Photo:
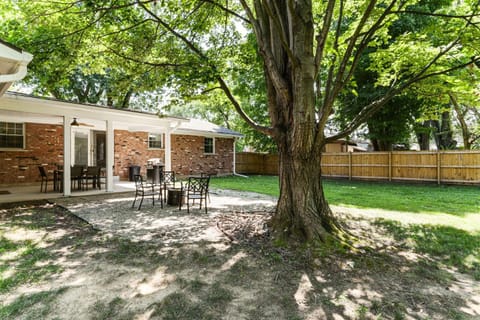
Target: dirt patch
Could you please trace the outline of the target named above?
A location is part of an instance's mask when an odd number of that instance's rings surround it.
[[[480,287],[470,276],[442,265],[435,257],[421,254],[397,239],[388,227],[368,218],[355,216],[346,211],[339,212],[342,219],[368,246],[355,252],[306,248],[296,251],[272,246],[266,224],[275,204],[275,199],[254,194],[218,191],[212,193],[208,216],[197,208],[189,214],[175,207],[161,208],[146,202],[140,211],[131,208],[132,195],[116,195],[63,199],[57,203],[5,209],[0,211],[0,238],[5,249],[0,252],[0,271],[4,280],[13,279],[33,257],[22,252],[21,245],[38,250],[31,272],[38,272],[38,277],[25,279],[21,277],[6,288],[0,287],[0,319],[27,319],[31,318],[54,319],[478,319],[480,315]]]

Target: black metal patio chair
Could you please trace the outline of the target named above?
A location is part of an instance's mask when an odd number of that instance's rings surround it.
[[[209,176],[201,177],[189,177],[187,182],[184,186],[183,182],[181,188],[187,207],[187,211],[189,214],[190,202],[194,205],[196,200],[200,201],[199,202],[199,209],[202,210],[202,203],[204,203],[205,212],[207,215],[207,201],[209,185],[210,178]],[[179,201],[179,209],[181,210],[182,205],[184,201]]]
[[[82,181],[84,173],[84,167],[81,165],[75,165],[71,167],[71,173],[72,189],[74,189],[76,183],[76,189],[79,190],[81,189],[82,185]]]
[[[54,183],[54,177],[49,177],[48,173],[44,166],[38,166],[41,178],[41,187],[40,192],[47,192],[48,184],[51,180],[52,183]]]
[[[136,187],[134,200],[132,204],[132,208],[134,208],[138,197],[140,200],[140,204],[139,202],[138,210],[140,210],[144,199],[147,196],[151,196],[152,200],[152,206],[156,205],[155,204],[155,197],[157,193],[158,192],[161,205],[161,208],[163,208],[163,201],[162,192],[156,190],[155,186],[153,183],[149,183],[143,180],[143,177],[140,175],[134,175],[135,187]]]
[[[165,202],[167,199],[167,190],[170,189],[175,189],[176,183],[175,171],[162,171],[161,174],[161,181],[163,192],[163,198]]]

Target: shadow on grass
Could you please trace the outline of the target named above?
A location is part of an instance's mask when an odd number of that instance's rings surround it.
[[[474,277],[476,280],[480,280],[480,233],[473,234],[466,231],[447,226],[425,225],[410,225],[406,226],[396,221],[381,219],[376,219],[373,224],[383,228],[405,247],[418,253],[427,255],[433,258],[438,262],[450,267],[454,267],[463,273],[467,273]]]
[[[143,316],[152,319],[216,319],[225,318],[262,319],[377,319],[431,318],[436,319],[469,319],[470,315],[463,310],[471,307],[468,298],[447,289],[456,283],[455,277],[445,270],[442,264],[458,267],[465,263],[464,272],[475,274],[475,269],[469,268],[466,263],[471,255],[478,257],[479,239],[462,231],[430,227],[403,226],[391,221],[377,220],[374,225],[400,242],[400,247],[387,251],[367,250],[361,253],[328,252],[314,259],[308,250],[294,252],[273,246],[267,240],[249,239],[245,242],[216,244],[204,242],[168,245],[143,241],[133,241],[115,236],[101,236],[82,221],[55,207],[41,209],[39,215],[20,210],[10,216],[1,216],[2,224],[13,228],[36,227],[38,231],[61,232],[43,247],[54,266],[63,266],[61,261],[76,262],[87,269],[76,268],[74,272],[85,272],[79,276],[91,278],[98,282],[98,289],[106,285],[110,295],[99,294],[92,300],[92,289],[62,284],[61,288],[21,295],[0,306],[0,319],[33,318],[38,315],[47,318],[66,317],[54,308],[63,296],[77,289],[76,303],[79,317],[88,315],[90,319],[130,319]],[[2,253],[18,251],[20,242],[6,239],[1,243]],[[412,259],[398,252],[411,250],[430,256],[420,259]],[[15,265],[27,261],[26,257],[12,255],[8,263]],[[28,280],[9,287],[6,296],[25,282],[35,288],[36,282]],[[60,273],[58,269],[39,279],[44,282]],[[453,251],[462,251],[456,259],[450,260]],[[96,264],[88,269],[88,261]],[[141,291],[138,287],[146,287],[148,291]],[[110,272],[110,279],[102,279]],[[51,225],[44,221],[54,221]]]

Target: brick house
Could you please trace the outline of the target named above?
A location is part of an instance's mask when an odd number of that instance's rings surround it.
[[[0,99],[0,185],[14,185],[39,181],[38,165],[54,166],[56,164],[64,165],[64,194],[69,195],[71,191],[70,178],[70,166],[75,164],[86,165],[97,165],[105,167],[107,192],[113,190],[113,179],[127,180],[132,166],[139,166],[141,173],[145,175],[147,162],[151,159],[156,159],[165,166],[165,170],[173,170],[180,175],[201,174],[226,175],[234,173],[235,140],[243,135],[202,120],[163,116],[142,112],[66,102],[7,92]]]

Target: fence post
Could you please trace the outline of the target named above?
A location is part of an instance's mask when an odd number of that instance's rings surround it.
[[[441,163],[440,152],[441,151],[437,150],[437,158],[436,156],[437,164],[437,184],[440,185],[441,181]]]
[[[352,152],[348,152],[349,156],[349,166],[348,171],[349,169],[348,173],[349,171],[349,180],[352,180]]]
[[[388,160],[388,178],[390,182],[392,179],[392,169],[393,171],[392,164],[392,152],[390,151],[388,155],[389,155]]]

